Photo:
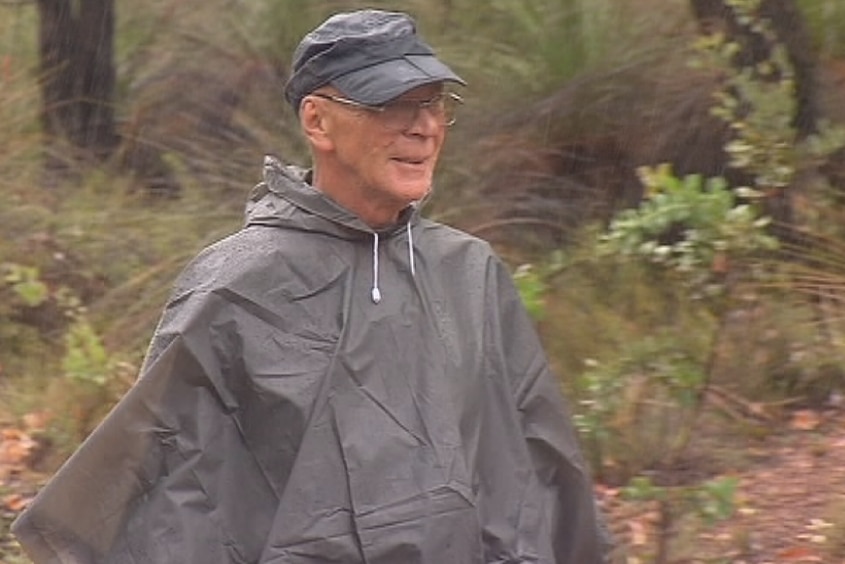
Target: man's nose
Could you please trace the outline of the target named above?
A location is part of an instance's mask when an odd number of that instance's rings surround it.
[[[445,123],[441,114],[436,107],[421,106],[416,109],[415,115],[408,129],[408,133],[413,133],[423,135],[436,135],[441,128],[445,127]]]

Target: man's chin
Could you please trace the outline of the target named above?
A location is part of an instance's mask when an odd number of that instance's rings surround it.
[[[418,177],[412,178],[396,178],[389,189],[393,194],[399,198],[410,202],[424,198],[430,192],[432,179],[430,175],[419,175]]]
[[[429,193],[431,189],[429,184],[423,186],[415,187],[412,189],[405,190],[403,193],[408,204],[416,202],[424,199]]]

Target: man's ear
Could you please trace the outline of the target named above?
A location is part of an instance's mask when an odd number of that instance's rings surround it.
[[[301,103],[299,115],[301,127],[304,134],[311,145],[317,149],[322,150],[330,150],[333,146],[330,134],[331,120],[331,116],[319,102],[312,97],[306,96]]]

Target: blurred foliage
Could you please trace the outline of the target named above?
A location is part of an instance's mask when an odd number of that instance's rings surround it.
[[[642,471],[674,461],[688,445],[714,368],[713,358],[721,340],[726,316],[743,305],[737,301],[736,288],[766,278],[769,274],[761,261],[764,253],[777,248],[777,242],[766,230],[769,223],[749,204],[738,204],[736,194],[721,177],[705,180],[697,174],[678,179],[668,165],[639,170],[647,195],[639,207],[620,212],[598,239],[593,257],[600,264],[633,263],[662,290],[666,317],[656,322],[637,324],[640,334],[627,336],[606,358],[592,358],[578,381],[580,409],[576,417],[582,432],[589,441],[594,468],[600,475],[613,470],[615,480],[624,481]],[[690,324],[671,309],[680,302],[710,322]],[[690,341],[684,332],[687,328],[695,330],[699,338]],[[626,276],[625,284],[634,281]]]
[[[601,253],[642,260],[666,269],[668,275],[678,274],[677,283],[689,287],[693,299],[717,297],[726,293],[728,283],[735,280],[737,271],[743,269],[750,276],[764,276],[759,266],[750,261],[764,252],[776,249],[779,242],[766,231],[769,223],[752,205],[737,203],[737,195],[759,199],[760,194],[748,189],[731,189],[723,178],[704,179],[697,175],[689,175],[682,179],[675,177],[668,166],[640,169],[640,176],[646,189],[645,201],[637,208],[620,212],[610,225],[606,235],[602,236]]]
[[[653,553],[649,554],[650,561],[660,564],[672,562],[672,543],[680,534],[681,530],[690,526],[683,520],[689,516],[694,516],[701,520],[705,526],[710,526],[733,515],[738,504],[737,495],[739,480],[730,476],[711,479],[698,484],[675,486],[666,486],[655,484],[648,476],[638,476],[632,480],[630,484],[623,489],[623,495],[629,499],[641,502],[656,502],[657,524],[659,531]]]
[[[46,301],[48,294],[47,286],[39,279],[38,271],[37,267],[28,267],[10,263],[5,265],[7,273],[4,278],[4,282],[8,284],[14,295],[22,301],[24,306],[29,307],[36,307]]]
[[[576,415],[576,425],[589,444],[593,467],[600,479],[614,483],[625,483],[630,477],[657,466],[678,448],[677,442],[684,426],[691,424],[698,391],[706,380],[704,359],[699,358],[704,351],[691,348],[676,337],[673,330],[661,335],[650,335],[624,344],[615,357],[606,361],[590,360],[579,381],[582,392]]]
[[[687,487],[669,488],[655,484],[648,476],[640,476],[633,479],[623,490],[623,494],[628,497],[639,501],[654,500],[664,502],[674,497],[674,506],[681,504],[689,510],[697,513],[709,524],[730,517],[736,507],[736,492],[738,485],[738,480],[733,477],[723,477],[707,481],[694,487]]]
[[[794,71],[785,49],[765,19],[756,17],[759,0],[728,0],[727,4],[737,13],[738,20],[774,47],[769,58],[752,67],[735,70],[733,61],[740,48],[739,44],[728,40],[720,33],[702,36],[695,44],[699,56],[692,64],[720,73],[725,79],[721,88],[715,92],[716,101],[712,113],[729,125],[734,138],[725,146],[732,167],[746,171],[752,175],[756,189],[767,190],[787,188],[794,183],[795,178],[807,169],[818,166],[830,155],[845,146],[845,129],[822,120],[817,132],[799,140],[792,122],[797,110]]]
[[[523,303],[529,314],[536,320],[542,320],[546,312],[546,305],[545,296],[548,288],[541,273],[536,272],[536,268],[532,265],[528,264],[523,264],[514,271],[513,276],[514,281]]]
[[[546,314],[547,334],[554,334],[568,350],[560,356],[578,355],[566,373],[577,374],[568,394],[577,401],[575,418],[596,475],[612,483],[630,483],[629,488],[660,502],[660,540],[655,561],[668,561],[669,541],[681,516],[694,510],[708,521],[728,514],[733,488],[690,477],[691,482],[669,487],[652,486],[651,473],[665,481],[701,436],[715,431],[700,424],[705,399],[716,381],[749,392],[749,387],[732,383],[738,373],[761,384],[752,397],[759,401],[776,390],[793,400],[820,402],[845,386],[842,370],[833,369],[845,351],[824,324],[777,324],[767,329],[769,343],[746,336],[747,322],[772,323],[775,309],[797,315],[801,300],[784,300],[784,293],[821,279],[819,270],[830,273],[829,264],[815,270],[819,278],[797,279],[792,248],[783,254],[759,205],[775,189],[795,190],[795,179],[817,169],[844,144],[841,130],[823,123],[818,134],[799,141],[791,122],[795,107],[791,68],[780,46],[758,68],[736,70],[731,63],[736,47],[716,34],[698,41],[700,69],[720,73],[724,80],[715,97],[714,114],[728,124],[732,133],[725,147],[731,167],[749,173],[753,187],[732,186],[722,177],[705,178],[697,173],[676,177],[670,165],[638,168],[645,198],[638,207],[617,213],[606,229],[598,228],[597,244],[581,262],[556,255],[546,262],[559,265],[557,277],[535,282],[532,287],[549,287],[556,304],[571,302],[566,317]],[[630,316],[631,307],[618,313],[604,306],[619,284],[629,297],[645,291],[662,306]],[[765,35],[769,27],[753,13],[753,1],[729,1],[741,20]],[[571,284],[585,272],[614,271],[619,260],[632,263],[622,278],[591,277],[585,284]],[[832,238],[815,237],[815,242],[841,262],[845,256],[831,249]],[[814,232],[821,224],[807,223],[805,214],[801,224],[788,227]],[[820,190],[806,207],[825,206]],[[738,370],[742,358],[757,363]],[[818,357],[817,342],[829,352]],[[819,315],[827,321],[832,313],[824,310]],[[826,285],[836,296],[840,286]],[[825,358],[814,367],[807,360]],[[537,295],[529,295],[529,303],[538,303]],[[690,323],[690,319],[707,319],[706,323]]]
[[[824,58],[845,57],[845,4],[838,0],[796,0],[808,24],[812,30],[814,41],[820,54]]]

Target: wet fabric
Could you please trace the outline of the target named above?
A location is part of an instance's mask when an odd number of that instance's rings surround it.
[[[420,217],[411,207],[394,228],[376,233],[304,182],[304,173],[267,158],[264,181],[256,188],[243,229],[201,252],[179,278],[154,335],[138,381],[14,523],[13,531],[36,563],[286,563],[532,563],[597,564],[607,547],[576,438],[554,378],[507,270],[483,241]],[[381,300],[372,300],[375,252]]]

